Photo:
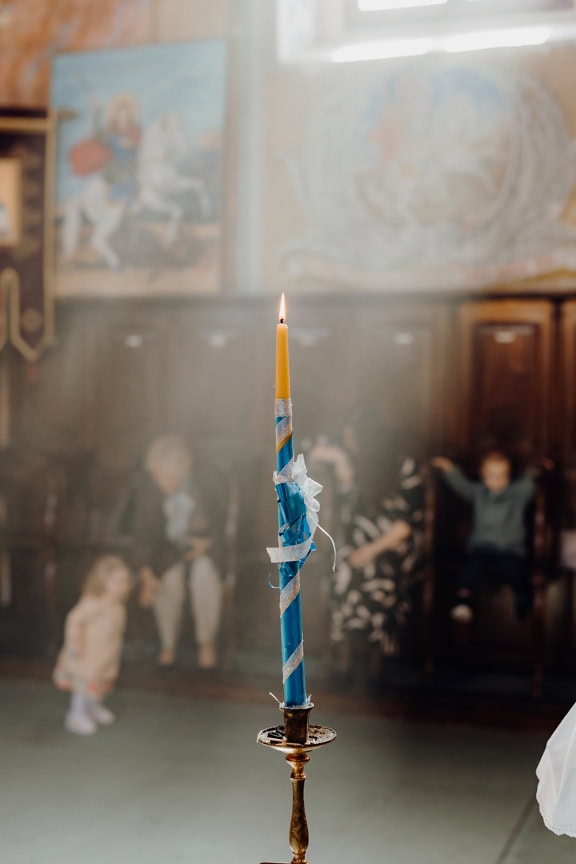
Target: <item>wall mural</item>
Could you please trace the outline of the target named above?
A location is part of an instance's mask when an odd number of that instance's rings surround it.
[[[283,155],[294,191],[307,217],[308,230],[284,243],[280,251],[285,274],[295,279],[310,276],[370,287],[453,287],[489,285],[562,269],[576,269],[576,226],[562,220],[576,177],[576,145],[568,131],[563,113],[553,95],[535,78],[527,74],[452,66],[415,70],[414,66],[380,76],[350,75],[328,94],[303,132],[299,152]]]
[[[202,42],[153,45],[116,51],[61,55],[54,61],[52,103],[56,109],[72,112],[72,118],[59,123],[56,172],[56,292],[61,295],[128,295],[212,292],[219,289],[221,270],[221,203],[222,143],[225,112],[226,70],[226,46],[222,40]]]
[[[68,51],[84,51],[92,49],[140,44],[151,40],[154,15],[153,0],[59,0],[40,4],[37,0],[19,0],[0,4],[0,41],[2,61],[0,65],[0,104],[38,107],[47,105],[49,97],[51,59],[56,55]]]

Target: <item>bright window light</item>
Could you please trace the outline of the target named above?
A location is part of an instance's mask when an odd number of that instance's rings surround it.
[[[445,4],[448,0],[358,0],[358,8],[362,11],[385,11],[389,10]]]
[[[444,42],[444,50],[449,53],[454,53],[495,48],[516,47],[545,44],[550,38],[551,34],[550,29],[543,27],[535,27],[531,28],[525,28],[479,31],[459,34],[446,38]]]
[[[353,44],[335,49],[331,54],[331,60],[336,63],[357,62],[423,55],[433,50],[435,44],[432,39],[421,38],[417,39],[391,40],[385,41]]]
[[[545,27],[525,27],[496,30],[463,32],[448,36],[439,35],[433,38],[395,39],[377,40],[340,46],[330,52],[330,60],[335,63],[371,61],[423,55],[436,51],[444,51],[454,53],[490,49],[542,45],[552,37],[550,29]]]

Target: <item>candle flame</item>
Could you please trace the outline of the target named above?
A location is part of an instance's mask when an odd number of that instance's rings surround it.
[[[284,293],[282,293],[281,298],[279,310],[279,322],[284,323],[286,316],[286,306]]]

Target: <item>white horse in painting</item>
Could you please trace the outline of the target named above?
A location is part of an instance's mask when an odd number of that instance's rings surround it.
[[[67,202],[64,213],[62,248],[65,259],[73,260],[79,245],[82,216],[93,226],[89,242],[112,269],[120,266],[120,260],[110,241],[126,214],[135,215],[146,209],[167,218],[162,237],[163,245],[168,248],[176,241],[185,210],[180,202],[183,194],[192,193],[196,195],[201,216],[208,215],[210,203],[203,179],[187,175],[183,169],[192,152],[180,113],[172,112],[157,117],[144,131],[136,159],[136,172],[138,191],[135,202],[110,200],[108,183],[103,175],[99,173],[87,179],[78,195]]]

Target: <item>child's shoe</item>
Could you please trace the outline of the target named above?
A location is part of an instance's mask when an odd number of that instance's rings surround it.
[[[96,703],[90,707],[90,717],[100,725],[112,725],[116,720],[116,715],[108,708],[104,705]]]
[[[90,735],[97,731],[97,725],[94,719],[86,713],[68,713],[65,722],[65,727],[67,731],[79,735]]]
[[[473,612],[470,606],[464,603],[459,603],[452,608],[450,613],[452,620],[461,623],[470,623],[473,619]]]

